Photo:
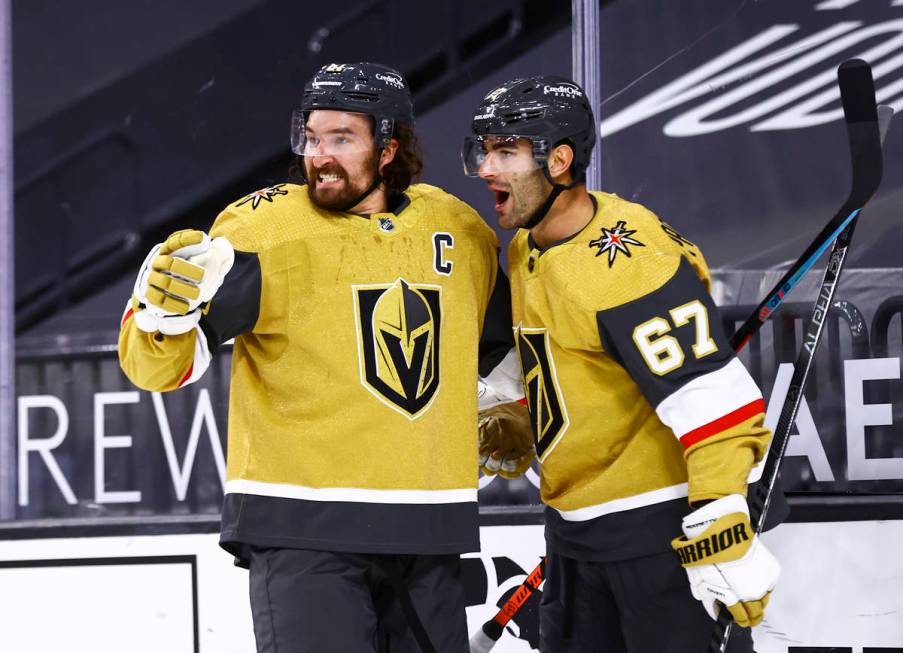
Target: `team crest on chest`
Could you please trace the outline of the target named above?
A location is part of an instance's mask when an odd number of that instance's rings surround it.
[[[563,397],[558,382],[554,361],[551,354],[548,333],[545,328],[531,328],[520,325],[514,329],[515,343],[522,370],[524,389],[533,430],[535,446],[538,459],[542,462],[567,429],[569,422]]]
[[[382,402],[412,420],[423,414],[433,401],[440,383],[439,354],[441,315],[441,286],[411,283],[400,277],[394,283],[353,286],[361,383]]]
[[[251,193],[240,200],[235,206],[238,207],[250,202],[252,203],[252,210],[256,210],[261,201],[266,201],[272,204],[274,196],[287,195],[288,191],[282,188],[286,184],[280,184],[264,188]]]
[[[644,244],[631,237],[637,231],[627,229],[625,221],[619,220],[613,228],[608,229],[603,227],[601,229],[601,236],[589,242],[589,248],[599,248],[594,255],[597,257],[604,253],[608,254],[608,264],[611,268],[619,252],[628,257],[632,256],[629,246],[645,247]]]

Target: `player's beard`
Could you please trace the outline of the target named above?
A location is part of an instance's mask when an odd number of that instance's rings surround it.
[[[517,173],[512,176],[511,183],[507,184],[509,195],[504,212],[498,215],[499,226],[506,230],[519,228],[529,223],[544,204],[549,195],[550,189],[549,185],[541,170],[536,170],[528,173]]]
[[[309,189],[309,197],[316,206],[329,211],[345,212],[351,209],[361,200],[361,196],[373,182],[377,153],[370,153],[361,163],[358,174],[350,175],[346,169],[337,163],[315,169],[305,162]],[[339,176],[342,183],[338,188],[321,188],[318,182],[319,174],[330,174]]]

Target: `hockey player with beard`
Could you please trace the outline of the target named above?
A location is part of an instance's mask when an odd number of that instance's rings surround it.
[[[745,495],[769,444],[761,392],[730,347],[710,292],[710,274],[700,249],[644,207],[611,194],[586,191],[584,175],[596,140],[593,113],[580,86],[559,76],[511,80],[488,93],[475,113],[462,153],[466,173],[481,178],[495,196],[499,226],[518,230],[508,251],[516,341],[541,473],[541,495],[546,507],[547,575],[540,609],[542,652],[553,653],[601,650],[613,653],[685,653],[705,650],[718,610],[725,606],[738,624],[727,651],[752,651],[751,627],[759,622],[779,574],[778,563],[751,528]]]
[[[208,232],[180,231],[152,249],[142,266],[121,326],[119,352],[122,369],[137,386],[152,391],[174,390],[200,379],[220,345],[233,337],[227,468],[220,544],[250,568],[250,598],[258,651],[467,651],[467,635],[458,554],[479,549],[476,460],[478,375],[504,381],[490,392],[497,402],[520,396],[510,326],[510,294],[506,278],[498,271],[496,235],[469,206],[435,187],[410,182],[421,170],[410,92],[400,73],[379,64],[327,64],[306,84],[300,110],[293,115],[292,146],[307,184],[279,184],[247,195],[224,209]],[[515,371],[505,376],[503,361],[513,362]]]

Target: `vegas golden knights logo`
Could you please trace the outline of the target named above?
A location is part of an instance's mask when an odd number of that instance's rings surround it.
[[[567,428],[568,419],[563,399],[558,384],[553,360],[549,351],[547,331],[543,328],[530,328],[519,326],[515,328],[515,340],[523,374],[524,388],[533,429],[537,456],[541,463]]]
[[[412,283],[400,278],[393,283],[353,286],[357,323],[359,358],[362,384],[380,400],[412,420],[420,416],[430,405],[438,389],[440,380],[439,359],[439,347],[441,316],[441,286]]]

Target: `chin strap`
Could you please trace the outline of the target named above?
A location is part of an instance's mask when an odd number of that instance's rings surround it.
[[[341,212],[347,212],[361,202],[379,187],[383,180],[377,168],[373,181],[367,189],[362,194],[350,201],[344,206],[336,210]]]
[[[545,201],[521,228],[529,230],[539,224],[551,208],[558,196],[564,191],[574,188],[584,180],[583,175],[581,175],[569,185],[560,184],[554,182],[546,165],[541,169],[545,177],[552,186],[552,190]]]

